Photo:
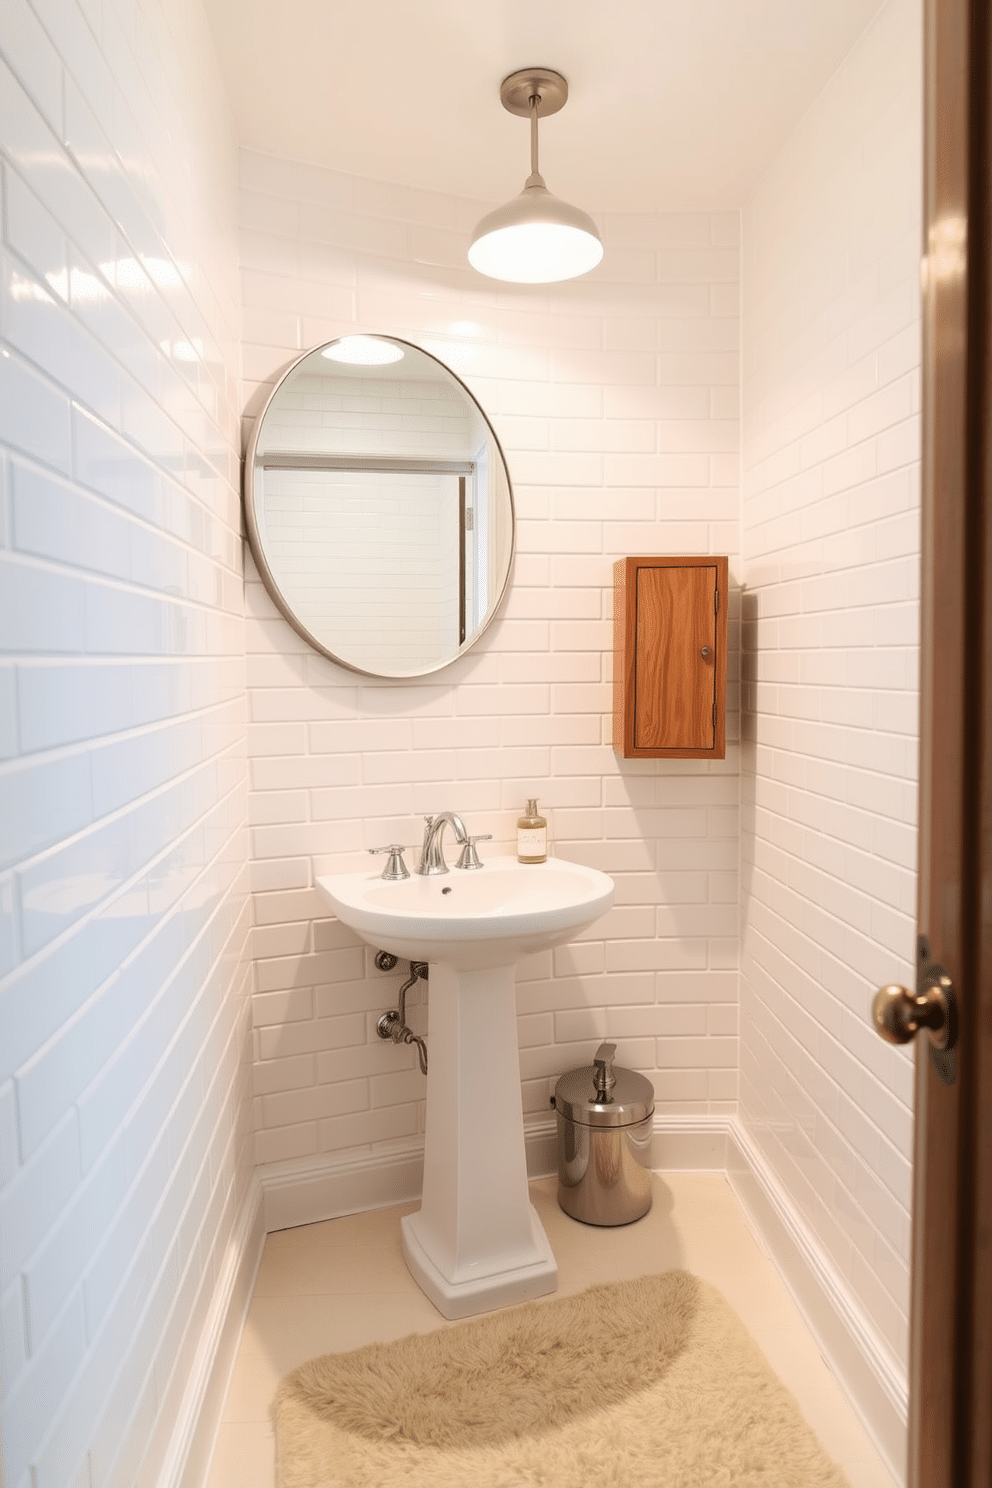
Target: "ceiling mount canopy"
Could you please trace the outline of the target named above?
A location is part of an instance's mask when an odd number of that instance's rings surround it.
[[[526,283],[560,282],[590,272],[603,258],[603,245],[591,216],[550,193],[538,167],[538,119],[559,112],[567,101],[568,87],[565,78],[553,69],[532,67],[514,72],[503,80],[500,90],[501,103],[510,112],[531,120],[531,172],[519,196],[482,218],[475,230],[468,254],[470,264],[484,275],[509,282]]]

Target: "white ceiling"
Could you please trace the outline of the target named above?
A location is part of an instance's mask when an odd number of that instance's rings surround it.
[[[738,206],[774,152],[876,11],[882,0],[206,0],[242,145],[371,178],[497,203],[520,191],[529,167],[528,124],[503,110],[497,94],[504,75],[529,64],[554,67],[570,82],[566,109],[540,125],[541,165],[551,190],[594,212]]]

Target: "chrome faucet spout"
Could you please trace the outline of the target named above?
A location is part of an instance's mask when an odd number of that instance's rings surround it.
[[[464,845],[469,839],[465,826],[458,814],[450,811],[446,811],[439,814],[425,818],[425,829],[420,863],[416,871],[422,875],[435,875],[449,872],[443,854],[443,835],[445,826],[450,825],[459,844]]]

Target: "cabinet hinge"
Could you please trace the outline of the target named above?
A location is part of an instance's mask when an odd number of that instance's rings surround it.
[[[719,589],[717,588],[714,593],[714,610],[717,614],[719,610]]]
[[[712,709],[712,720],[714,728],[716,727],[717,723],[717,705],[714,701]]]

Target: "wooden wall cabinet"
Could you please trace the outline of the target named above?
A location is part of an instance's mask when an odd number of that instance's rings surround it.
[[[728,563],[727,557],[639,556],[620,559],[614,565],[614,749],[626,758],[724,758]]]

